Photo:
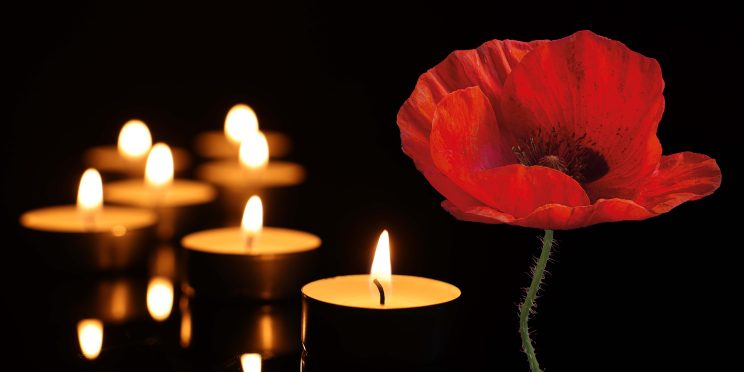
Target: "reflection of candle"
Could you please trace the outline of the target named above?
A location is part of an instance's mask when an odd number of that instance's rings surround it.
[[[189,347],[191,343],[192,333],[192,319],[191,310],[189,306],[189,300],[188,296],[182,296],[179,304],[179,308],[181,313],[180,336],[179,338],[181,347],[185,348]]]
[[[103,325],[101,321],[97,319],[86,319],[80,321],[77,326],[79,345],[84,357],[90,360],[96,359],[101,352],[103,339]]]
[[[209,203],[216,197],[215,189],[205,183],[186,180],[174,179],[172,153],[167,145],[161,143],[155,145],[148,156],[144,182],[140,180],[129,180],[106,183],[104,190],[107,199],[113,203],[155,209],[160,217],[158,228],[158,236],[166,240],[188,228],[189,220],[195,212],[192,208]]]
[[[174,292],[173,283],[169,278],[163,277],[153,277],[148,284],[147,295],[147,307],[150,314],[153,319],[159,322],[165,321],[170,316],[174,300]]]
[[[391,274],[388,236],[385,230],[380,239],[370,275],[350,275],[318,280],[302,287],[303,300],[302,339],[305,350],[304,363],[313,368],[329,369],[346,368],[356,360],[371,360],[373,364],[405,366],[432,363],[445,358],[446,344],[453,319],[456,302],[460,295],[460,290],[451,284],[427,278]]]
[[[157,217],[151,212],[143,209],[103,206],[100,176],[96,170],[90,169],[84,173],[79,188],[77,206],[58,206],[39,209],[27,212],[22,215],[20,221],[25,228],[38,232],[34,235],[42,240],[37,246],[53,265],[89,269],[120,269],[130,267],[144,259]]]
[[[260,199],[256,198],[247,203],[245,217],[241,227],[223,228],[203,231],[191,234],[183,238],[182,243],[188,254],[187,272],[189,284],[193,287],[197,295],[232,296],[259,299],[274,299],[295,296],[300,287],[312,274],[314,256],[322,241],[317,236],[304,232],[280,228],[262,227],[260,222],[262,215]]]
[[[262,362],[261,355],[256,353],[246,353],[241,355],[240,359],[243,372],[261,372]]]
[[[238,154],[240,144],[249,133],[259,130],[258,119],[253,109],[247,105],[239,103],[232,107],[229,111],[225,119],[224,128],[224,132],[216,131],[205,132],[197,136],[195,143],[195,149],[199,155],[209,158],[236,159]],[[285,135],[275,132],[265,132],[271,152],[271,157],[278,158],[286,155],[290,149],[290,141]]]
[[[119,135],[117,146],[100,146],[89,149],[84,156],[85,163],[106,173],[117,173],[135,176],[141,176],[144,170],[146,157],[152,145],[152,138],[149,130],[145,123],[135,119],[127,122],[122,128]],[[190,162],[188,153],[181,149],[174,149],[175,171],[180,172],[186,170]]]
[[[213,301],[199,297],[191,298],[183,296],[189,300],[182,300],[182,333],[182,346],[185,342],[199,359],[213,365],[212,361],[221,361],[248,352],[260,354],[264,360],[269,360],[298,354],[300,350],[300,308],[293,302],[275,302],[271,304],[264,304],[242,301]],[[188,323],[183,321],[187,317]]]

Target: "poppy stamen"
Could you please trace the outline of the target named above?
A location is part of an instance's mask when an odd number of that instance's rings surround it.
[[[559,133],[556,128],[551,128],[550,132],[544,133],[538,129],[536,135],[530,136],[528,140],[522,141],[521,145],[513,146],[512,150],[518,162],[527,166],[543,166],[555,169],[568,175],[582,183],[587,183],[597,180],[609,171],[608,164],[602,155],[590,147],[596,143],[588,143],[586,133],[578,136],[574,133],[568,135]]]

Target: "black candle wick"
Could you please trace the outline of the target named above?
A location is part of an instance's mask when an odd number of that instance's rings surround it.
[[[385,295],[383,287],[379,281],[378,279],[374,279],[373,282],[377,288],[379,292],[380,298],[380,305],[385,305]]]

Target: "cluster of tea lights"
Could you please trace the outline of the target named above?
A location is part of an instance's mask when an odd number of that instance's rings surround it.
[[[360,360],[380,360],[416,364],[435,360],[442,354],[460,290],[448,283],[426,278],[391,274],[389,232],[383,231],[379,239],[370,273],[314,280],[321,238],[307,232],[263,225],[264,206],[258,194],[267,189],[300,185],[306,174],[302,165],[274,159],[289,153],[290,141],[284,134],[260,131],[256,113],[246,104],[237,104],[228,111],[222,132],[212,131],[199,134],[194,142],[196,151],[202,158],[211,159],[195,168],[196,181],[174,177],[190,169],[192,158],[186,149],[173,148],[162,142],[153,143],[149,128],[141,120],[130,120],[121,129],[117,146],[92,147],[83,157],[89,168],[81,176],[76,205],[54,206],[28,211],[19,220],[33,237],[40,253],[57,268],[69,272],[106,272],[128,270],[143,265],[147,257],[153,257],[145,300],[149,314],[156,322],[168,319],[174,306],[174,287],[178,281],[176,255],[185,254],[186,289],[196,298],[241,300],[260,303],[290,299],[302,299],[302,326],[300,332],[303,349],[303,366],[308,369]],[[85,358],[96,359],[101,352],[106,318],[85,317],[77,325],[81,353]],[[125,285],[119,292],[105,291],[97,299],[108,313],[119,313],[122,320],[136,290]],[[195,231],[202,224],[207,206],[226,214],[242,210],[240,225]],[[180,304],[182,314],[181,345],[188,348],[191,328],[187,299],[183,298]],[[262,354],[247,350],[238,357],[245,371],[260,371]],[[104,184],[101,173],[113,179]]]

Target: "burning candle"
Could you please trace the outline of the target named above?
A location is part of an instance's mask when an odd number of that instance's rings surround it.
[[[89,149],[84,155],[85,163],[106,173],[113,173],[131,176],[142,176],[145,166],[147,157],[152,145],[152,136],[146,124],[140,120],[134,119],[127,122],[122,128],[119,135],[117,146],[100,146]],[[173,149],[174,163],[174,168],[177,173],[186,170],[190,163],[190,158],[187,152],[181,149]]]
[[[248,135],[241,145],[238,154],[239,162],[231,161],[217,161],[208,163],[198,168],[196,172],[198,178],[228,189],[247,189],[252,190],[265,188],[297,185],[304,180],[304,170],[299,164],[281,161],[269,161],[268,153],[270,148],[265,135],[260,132],[255,132]]]
[[[88,169],[81,178],[76,206],[57,206],[33,210],[23,214],[20,219],[21,225],[34,232],[33,237],[37,240],[34,244],[53,266],[69,269],[112,270],[128,268],[144,261],[156,221],[156,214],[144,209],[107,206],[103,206],[102,183],[100,175],[95,169]]]
[[[158,236],[162,239],[167,239],[176,236],[190,228],[198,211],[198,207],[206,205],[215,199],[217,193],[212,186],[202,182],[174,179],[174,164],[171,150],[166,144],[158,143],[150,150],[146,164],[144,182],[140,180],[128,180],[106,183],[104,190],[107,199],[113,203],[148,208],[157,212],[160,219],[157,227]]]
[[[276,217],[286,217],[289,211],[277,210],[282,205],[278,200],[291,200],[291,195],[286,195],[286,191],[291,186],[299,185],[304,179],[305,175],[303,167],[298,164],[284,161],[269,161],[269,146],[266,138],[263,133],[256,131],[248,134],[241,144],[238,156],[239,162],[224,160],[207,163],[196,169],[196,177],[215,185],[220,189],[221,204],[226,213],[227,223],[232,224],[239,216],[241,211],[239,207],[245,198],[253,194],[258,194],[272,202],[275,207],[274,213]],[[285,222],[290,218],[277,218]]]
[[[391,274],[390,251],[388,233],[384,230],[379,239],[370,274],[343,276],[319,280],[303,286],[302,342],[304,347],[303,362],[307,371],[334,369],[356,370],[361,365],[384,368],[391,365],[414,369],[435,365],[446,358],[447,343],[455,313],[457,301],[461,293],[458,288],[448,283],[421,277]]]
[[[236,297],[265,300],[294,297],[303,283],[312,276],[314,267],[313,263],[317,249],[321,244],[321,239],[310,233],[282,228],[266,227],[262,225],[263,213],[260,197],[254,196],[246,204],[241,227],[232,227],[209,230],[193,233],[184,237],[181,242],[187,253],[187,271],[188,281],[197,296]]]
[[[259,130],[258,117],[250,106],[240,103],[233,106],[226,115],[224,123],[224,132],[212,131],[203,133],[197,136],[195,143],[195,148],[198,154],[206,158],[223,159],[236,159],[240,145],[245,138],[250,134]],[[279,158],[287,155],[291,146],[289,138],[282,134],[277,132],[265,132],[271,151],[270,155],[274,158]]]

